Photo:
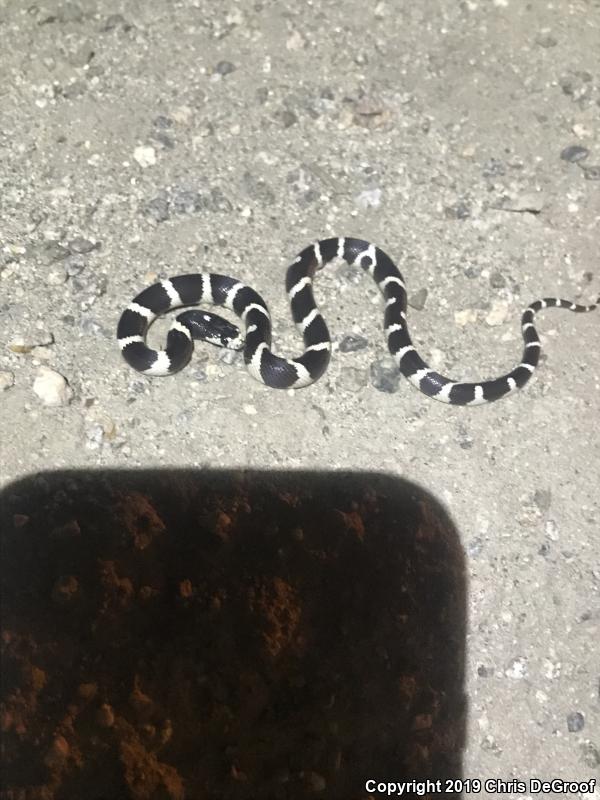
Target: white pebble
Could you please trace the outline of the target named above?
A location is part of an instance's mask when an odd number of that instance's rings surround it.
[[[508,311],[509,307],[507,302],[503,300],[498,300],[493,302],[492,307],[485,320],[488,325],[495,326],[502,324],[506,319],[508,315]]]
[[[8,389],[14,385],[14,374],[9,371],[0,371],[0,391],[4,391]]]
[[[382,191],[378,188],[370,190],[366,190],[360,193],[356,198],[356,202],[361,208],[366,209],[370,207],[375,208],[380,207]]]
[[[145,168],[156,164],[156,152],[154,148],[150,146],[139,146],[134,149],[133,157],[140,167]]]
[[[244,404],[243,407],[243,411],[248,415],[255,415],[257,414],[257,410],[255,406],[250,404]]]
[[[467,324],[476,322],[477,318],[477,309],[465,309],[458,311],[454,312],[454,320],[456,324],[462,327],[466,326]]]
[[[527,666],[526,662],[524,658],[515,658],[509,666],[505,671],[506,676],[516,680],[519,680],[523,678],[527,675]]]
[[[33,391],[40,399],[44,405],[51,406],[58,406],[68,404],[71,398],[72,393],[65,378],[57,372],[47,367],[43,366],[39,368],[38,373],[33,385]]]

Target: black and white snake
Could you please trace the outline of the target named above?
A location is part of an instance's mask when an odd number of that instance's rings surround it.
[[[360,266],[371,275],[385,298],[384,327],[389,349],[403,375],[422,392],[436,400],[455,405],[476,405],[494,401],[510,394],[527,383],[538,362],[541,344],[533,323],[536,312],[547,307],[561,307],[576,312],[592,311],[600,302],[585,307],[553,297],[532,302],[523,313],[521,323],[525,345],[521,361],[512,371],[493,380],[474,383],[452,381],[429,368],[415,350],[408,331],[406,319],[407,296],[403,278],[393,261],[378,247],[360,239],[339,237],[321,240],[303,250],[287,271],[286,286],[294,321],[303,335],[306,351],[298,358],[287,360],[271,352],[271,320],[266,304],[256,291],[231,277],[212,273],[183,275],[156,283],[139,294],[123,313],[118,324],[117,336],[124,358],[132,367],[148,375],[161,376],[176,372],[188,362],[193,349],[193,339],[200,339],[231,349],[244,349],[244,360],[251,375],[268,386],[276,388],[299,388],[313,383],[325,372],[330,358],[331,344],[328,328],[316,305],[312,291],[314,273],[337,257]],[[147,330],[156,317],[176,307],[196,305],[201,303],[223,306],[235,312],[246,324],[245,339],[237,327],[221,317],[199,310],[185,311],[177,316],[168,332],[166,350],[155,351],[145,344]]]

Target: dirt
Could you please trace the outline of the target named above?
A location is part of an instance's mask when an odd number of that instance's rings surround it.
[[[427,495],[398,481],[350,476],[334,479],[191,473],[112,474],[74,473],[39,476],[10,486],[3,497],[2,571],[2,800],[59,800],[84,797],[94,800],[180,800],[194,798],[366,798],[366,779],[460,776],[463,738],[464,581],[462,561],[453,530]]]

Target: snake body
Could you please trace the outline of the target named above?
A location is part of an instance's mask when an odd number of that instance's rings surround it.
[[[525,385],[538,365],[541,345],[534,323],[535,313],[549,307],[558,307],[577,312],[587,312],[596,308],[600,301],[586,306],[555,298],[546,298],[532,302],[523,313],[521,323],[524,347],[520,363],[508,373],[492,380],[477,382],[454,382],[431,369],[418,354],[410,338],[406,320],[407,298],[404,280],[396,265],[384,251],[367,241],[348,237],[336,237],[318,241],[303,250],[287,270],[286,283],[293,319],[303,336],[306,351],[298,358],[284,359],[271,351],[271,320],[266,303],[256,291],[231,277],[213,273],[188,274],[161,281],[142,291],[122,313],[116,335],[124,358],[135,369],[149,375],[159,376],[171,374],[185,366],[192,354],[194,338],[233,349],[243,349],[245,363],[252,376],[267,386],[275,388],[300,388],[312,384],[326,371],[331,353],[331,342],[327,326],[316,305],[312,290],[314,273],[336,258],[361,267],[373,278],[385,299],[384,328],[389,350],[402,374],[420,391],[436,400],[455,405],[476,405],[491,402],[506,396]],[[245,338],[236,326],[220,317],[202,310],[189,310],[177,315],[168,333],[165,350],[153,350],[145,344],[147,330],[156,317],[174,308],[200,304],[222,306],[234,312],[245,324]]]

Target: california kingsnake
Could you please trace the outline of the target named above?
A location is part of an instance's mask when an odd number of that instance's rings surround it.
[[[533,321],[536,312],[547,307],[562,307],[575,312],[588,312],[600,303],[584,306],[554,298],[538,300],[530,304],[522,315],[522,333],[525,345],[521,361],[511,372],[496,379],[477,383],[453,382],[428,367],[413,347],[406,323],[407,294],[402,276],[392,260],[378,247],[360,239],[339,237],[322,240],[304,249],[287,271],[286,286],[294,321],[303,335],[306,350],[299,358],[289,360],[276,356],[271,350],[271,322],[266,303],[256,291],[230,277],[212,273],[183,275],[156,283],[139,294],[123,313],[118,324],[117,336],[124,358],[134,368],[149,375],[160,376],[177,372],[189,361],[193,348],[192,339],[200,339],[233,349],[244,349],[244,360],[251,375],[268,386],[276,388],[299,388],[313,383],[326,371],[331,353],[331,342],[326,323],[317,308],[312,291],[312,283],[315,272],[337,257],[360,266],[371,275],[385,298],[384,326],[389,349],[403,375],[422,392],[437,400],[455,405],[475,405],[495,401],[526,385],[538,362],[541,346]],[[219,305],[234,311],[246,324],[245,342],[238,328],[222,318],[204,311],[192,310],[178,314],[168,333],[166,350],[156,351],[145,344],[147,330],[156,317],[176,307],[194,305],[200,303]]]

